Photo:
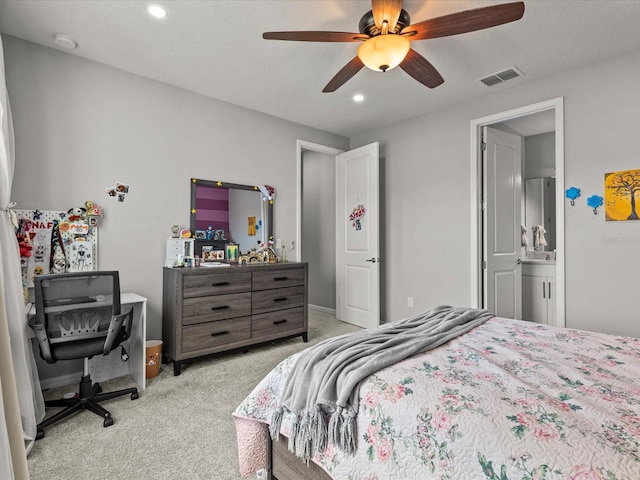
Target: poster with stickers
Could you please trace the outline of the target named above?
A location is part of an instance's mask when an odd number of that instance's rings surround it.
[[[55,211],[31,210],[13,210],[18,220],[18,228],[17,235],[20,246],[23,283],[24,287],[33,287],[33,280],[36,275],[51,273],[59,273],[97,270],[98,219],[102,213],[100,208],[97,212],[93,209],[89,213],[98,213],[98,215],[88,215],[85,208],[71,208],[67,212]]]

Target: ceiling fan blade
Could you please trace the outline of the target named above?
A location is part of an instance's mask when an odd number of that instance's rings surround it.
[[[401,0],[372,0],[372,9],[375,25],[382,30],[382,24],[384,20],[387,20],[389,27],[389,31],[393,31],[400,15],[402,9],[403,1]]]
[[[403,70],[417,81],[430,88],[434,88],[442,84],[445,81],[436,68],[421,55],[411,48],[406,57],[399,65]]]
[[[413,41],[418,40],[442,37],[460,34],[484,29],[519,20],[524,15],[524,2],[513,2],[515,3],[502,4],[464,11],[435,18],[414,24],[406,27],[402,30],[402,34],[416,33],[409,38]]]
[[[339,71],[330,81],[323,90],[324,93],[328,93],[333,92],[343,85],[349,80],[365,66],[360,59],[360,58],[356,56]]]
[[[272,40],[302,41],[317,42],[350,42],[363,41],[369,39],[368,35],[356,33],[321,31],[287,31],[285,32],[267,32],[263,33],[263,39]]]

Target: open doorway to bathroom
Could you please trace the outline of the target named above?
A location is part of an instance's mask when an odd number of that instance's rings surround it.
[[[499,316],[518,317],[528,320],[564,326],[564,209],[563,104],[562,97],[471,121],[472,151],[471,159],[472,175],[472,244],[477,246],[472,252],[472,303],[480,307],[491,309]],[[483,133],[488,130],[498,133],[507,132],[513,142],[521,144],[522,156],[517,171],[510,167],[498,172],[504,181],[491,183],[496,177],[490,166],[496,164],[496,155],[505,151],[500,139],[492,151],[483,150]],[[513,183],[511,192],[493,191],[500,184]],[[557,204],[558,208],[544,210],[545,202],[547,207]],[[507,156],[507,161],[515,163],[514,157]],[[505,202],[504,198],[514,198],[513,202]],[[526,246],[521,245],[526,236]]]

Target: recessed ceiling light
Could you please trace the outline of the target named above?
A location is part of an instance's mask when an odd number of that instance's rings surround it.
[[[54,41],[56,45],[62,48],[69,49],[75,49],[78,45],[76,41],[69,37],[65,35],[61,34],[56,34],[54,37]]]
[[[358,102],[358,103],[363,101],[364,99],[364,95],[360,94],[355,94],[352,99],[353,99],[354,102]]]
[[[158,19],[164,18],[168,15],[165,9],[160,6],[156,5],[149,5],[148,10],[149,14],[156,18],[160,18]]]

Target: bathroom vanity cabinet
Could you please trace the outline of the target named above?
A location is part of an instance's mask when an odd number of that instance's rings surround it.
[[[522,319],[539,323],[555,325],[556,321],[556,293],[555,262],[535,261],[524,261],[522,265]]]

